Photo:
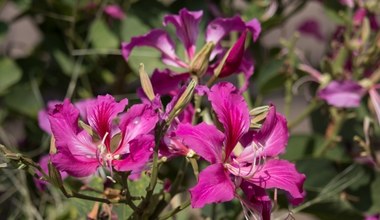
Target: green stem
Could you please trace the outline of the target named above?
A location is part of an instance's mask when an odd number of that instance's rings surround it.
[[[243,92],[243,96],[250,110],[251,109],[253,108],[253,105],[251,97],[248,88],[247,90]],[[250,79],[245,79],[243,74],[239,74],[238,77],[238,81],[240,89],[244,84],[245,82],[245,80],[249,80]]]
[[[340,131],[345,120],[345,118],[346,114],[343,112],[333,112],[334,121],[333,122],[333,129],[331,134],[324,142],[322,146],[315,154],[316,157],[320,157],[323,156],[335,141]],[[335,110],[337,109],[333,109],[333,111]]]
[[[292,89],[293,81],[291,77],[290,77],[286,80],[285,85],[285,94],[284,105],[284,109],[285,117],[288,118],[289,118],[293,96]]]
[[[312,100],[307,107],[302,113],[298,115],[298,117],[291,121],[290,122],[288,125],[288,128],[291,129],[295,127],[300,123],[316,109],[322,105],[322,102],[320,102],[316,100]]]
[[[188,199],[185,203],[168,212],[169,213],[164,213],[163,215],[159,217],[159,220],[164,220],[168,219],[176,214],[181,211],[188,207],[190,204],[190,199]]]

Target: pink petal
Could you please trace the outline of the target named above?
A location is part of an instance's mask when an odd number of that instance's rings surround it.
[[[348,80],[344,81],[334,81],[330,82],[327,86],[319,91],[318,94],[319,97],[327,102],[327,103],[336,107],[349,108],[355,108],[359,106],[361,99],[363,95],[364,91],[363,87],[353,81]]]
[[[193,208],[202,208],[204,205],[212,203],[219,203],[229,201],[233,199],[234,197],[235,188],[227,173],[226,173],[222,164],[214,164],[209,166],[200,173],[199,177],[199,181],[197,185],[189,190],[191,195],[191,203]]]
[[[219,76],[221,77],[225,77],[230,75],[234,73],[236,73],[242,61],[244,55],[245,47],[245,43],[247,32],[246,30],[245,30],[233,46],[230,52],[227,57]]]
[[[230,83],[226,82],[222,82],[217,84],[212,87],[208,95],[209,100],[211,101],[212,107],[215,112],[217,116],[219,121],[223,124],[224,130],[226,136],[225,147],[225,161],[229,158],[230,153],[231,153],[241,137],[248,131],[250,123],[248,107],[242,96],[240,95],[238,90]]]
[[[247,29],[252,33],[253,42],[254,40],[255,42],[261,32],[261,28],[260,24],[257,19],[253,19],[250,21],[246,23],[239,16],[235,16],[231,18],[218,18],[210,22],[208,26],[207,25],[206,36],[206,42],[210,42],[211,41],[217,44],[219,43],[221,39],[231,32],[236,31],[241,32]]]
[[[105,144],[108,148],[109,147],[112,134],[111,129],[112,131],[112,123],[114,119],[116,119],[117,115],[123,111],[124,111],[125,107],[128,103],[128,100],[126,99],[121,100],[118,104],[115,100],[111,95],[106,95],[104,96],[98,96],[96,100],[87,107],[87,119],[90,126],[96,131],[101,141],[106,135]]]
[[[199,24],[201,20],[203,13],[202,11],[197,11],[191,12],[185,9],[181,9],[178,15],[168,15],[164,17],[163,25],[166,26],[170,23],[174,25],[176,29],[176,34],[184,45],[188,55],[189,60],[192,60],[193,56],[194,56],[199,29]]]
[[[113,4],[111,5],[107,5],[104,9],[104,13],[117,20],[123,20],[126,16],[122,9],[119,5]]]
[[[298,205],[303,201],[305,194],[303,188],[303,184],[306,178],[304,174],[300,174],[296,169],[294,164],[284,160],[271,159],[265,162],[264,165],[256,170],[254,176],[246,180],[256,185],[266,189],[274,188],[278,188],[284,190],[288,192],[290,198],[290,202],[294,205]]]
[[[154,137],[151,135],[143,135],[129,142],[130,147],[129,148],[129,154],[121,157],[126,157],[119,160],[115,160],[113,161],[114,167],[116,170],[121,171],[132,171],[141,170],[141,168],[146,166],[147,163],[150,159],[153,153],[154,141]]]
[[[120,123],[120,129],[123,135],[121,143],[119,147],[115,153],[122,154],[129,153],[129,148],[128,143],[135,138],[140,135],[149,134],[155,127],[158,121],[158,117],[157,113],[153,110],[152,106],[145,104],[134,104],[123,116]]]
[[[89,107],[91,108],[96,101],[96,99],[95,98],[91,98],[89,99],[85,99],[75,102],[74,105],[79,111],[80,116],[83,121],[84,119],[84,122],[88,123],[87,118],[87,108]]]
[[[320,26],[317,20],[313,19],[309,19],[307,20],[302,22],[300,26],[299,24],[298,31],[306,35],[309,35],[313,37],[318,40],[323,41],[324,39],[323,35],[322,35]]]
[[[176,136],[183,140],[183,143],[193,150],[199,155],[206,160],[212,163],[222,162],[222,151],[224,136],[215,126],[206,124],[205,122],[195,126],[188,124],[180,124],[175,132]]]
[[[172,96],[178,94],[181,84],[182,84],[189,78],[189,74],[185,73],[181,74],[177,74],[172,71],[168,69],[162,70],[155,69],[151,77],[151,80],[153,88],[155,93],[160,95],[161,96],[166,95],[170,95]]]
[[[237,72],[242,72],[244,76],[244,83],[240,89],[240,92],[244,92],[248,89],[250,77],[253,75],[254,71],[254,66],[253,59],[249,54],[247,51],[244,55],[238,70]]]
[[[40,128],[47,133],[51,135],[51,128],[48,116],[50,115],[47,113],[53,110],[54,110],[56,104],[60,104],[62,102],[56,101],[49,101],[47,104],[47,105],[46,109],[43,109],[38,112],[38,123]]]
[[[246,139],[253,138],[249,141],[248,145],[239,156],[236,161],[243,162],[252,162],[255,158],[260,157],[274,157],[285,152],[285,149],[288,142],[289,136],[289,132],[287,126],[287,122],[284,116],[276,112],[275,107],[271,106],[265,121],[262,126],[258,132],[251,132],[247,133],[243,139],[248,138]],[[252,137],[245,137],[250,136]],[[245,145],[245,143],[242,144]]]
[[[134,37],[132,38],[130,43],[122,43],[122,54],[125,60],[127,61],[131,52],[135,47],[139,47],[144,46],[152,47],[160,51],[162,55],[162,59],[165,64],[174,66],[179,67],[187,68],[187,64],[180,60],[175,53],[175,47],[173,42],[165,31],[160,29],[155,29],[145,35]]]
[[[366,17],[367,13],[366,9],[362,8],[359,8],[359,9],[355,11],[353,18],[353,24],[356,26],[360,26],[363,22],[364,18]]]
[[[271,218],[271,210],[272,206],[270,198],[264,189],[248,182],[244,180],[240,186],[242,189],[244,193],[247,198],[247,202],[242,203],[246,205],[261,217],[260,219],[265,220],[270,220]]]
[[[97,169],[100,164],[97,159],[79,160],[75,157],[71,153],[68,148],[59,148],[57,154],[52,155],[51,158],[52,162],[56,168],[60,171],[64,171],[66,172],[70,175],[76,177],[83,177],[88,176],[95,173]]]

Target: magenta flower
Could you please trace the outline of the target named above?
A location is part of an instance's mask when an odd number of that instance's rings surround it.
[[[304,199],[304,192],[302,188],[305,176],[297,172],[294,165],[286,161],[273,158],[284,152],[288,139],[288,132],[285,118],[278,114],[272,106],[260,131],[249,131],[250,121],[249,110],[243,98],[231,83],[219,83],[211,88],[208,97],[219,121],[223,126],[223,132],[219,130],[213,125],[202,123],[195,126],[188,124],[180,124],[176,134],[183,142],[211,164],[200,173],[198,184],[190,190],[192,206],[198,209],[209,203],[229,201],[238,196],[236,190],[239,186],[246,192],[247,201],[252,208],[256,207],[255,212],[260,211],[262,216],[270,216],[269,198],[266,196],[265,189],[278,188],[287,191],[293,204],[298,204]],[[241,153],[236,152],[239,143],[245,147]],[[261,211],[257,210],[260,205]]]
[[[155,29],[143,36],[133,37],[129,43],[122,43],[122,54],[127,61],[131,52],[136,47],[146,46],[154,48],[160,51],[162,60],[165,64],[176,67],[184,68],[190,70],[190,64],[195,55],[200,23],[203,13],[202,11],[191,12],[185,9],[181,9],[178,15],[168,15],[164,17],[163,25],[167,27],[170,23],[175,27],[177,36],[184,46],[186,53],[186,57],[184,60],[179,58],[176,53],[175,48],[175,44],[166,31],[159,29]],[[251,31],[253,41],[256,41],[261,31],[260,24],[256,18],[246,23],[238,16],[230,18],[218,18],[210,22],[207,27],[205,39],[206,43],[212,42],[216,45],[210,56],[210,61],[217,58],[214,67],[221,61],[228,48],[223,48],[221,44],[221,40],[233,31],[242,32],[242,37],[237,43],[233,51],[231,51],[227,64],[232,66],[225,67],[224,73],[220,76],[227,76],[234,72],[243,72],[247,80],[253,73],[253,63],[245,53],[244,46],[246,31]]]
[[[365,93],[365,89],[360,85],[354,81],[349,80],[339,81],[332,81],[325,87],[318,92],[318,96],[329,104],[337,107],[348,108],[355,108],[359,106],[362,97]]]
[[[304,34],[309,35],[320,41],[323,41],[324,39],[324,38],[321,31],[320,25],[317,20],[313,19],[309,19],[305,21],[304,21],[299,25],[298,30],[299,31]]]
[[[126,16],[121,7],[120,6],[115,4],[110,4],[112,5],[107,5],[103,10],[105,14],[106,14],[112,18],[116,20],[123,20]]]
[[[65,171],[72,176],[81,177],[90,175],[96,172],[99,166],[103,166],[109,168],[112,173],[112,168],[121,171],[140,171],[145,165],[152,155],[153,139],[151,132],[154,128],[158,119],[157,115],[150,105],[142,104],[138,104],[134,105],[124,114],[120,118],[120,124],[116,125],[114,120],[118,120],[118,114],[124,111],[125,107],[128,102],[126,98],[117,103],[111,95],[98,96],[97,99],[87,105],[86,109],[87,113],[87,125],[78,126],[79,112],[67,99],[61,104],[56,105],[54,110],[50,112],[49,117],[52,133],[56,141],[57,154],[52,155],[52,163],[61,171]]]

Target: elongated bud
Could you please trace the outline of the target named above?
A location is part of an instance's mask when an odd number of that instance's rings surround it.
[[[250,114],[251,121],[250,126],[250,128],[257,129],[261,128],[261,123],[266,117],[268,113],[270,107],[266,105],[267,106],[261,106],[253,109],[249,112]]]
[[[190,73],[199,77],[203,76],[205,73],[207,69],[209,64],[209,60],[211,53],[213,50],[215,46],[216,45],[212,42],[208,42],[195,56],[190,65]]]
[[[50,142],[50,146],[49,153],[52,154],[56,154],[57,150],[56,147],[55,140],[54,136],[51,136]]]
[[[155,97],[153,88],[149,77],[144,68],[144,64],[141,63],[139,68],[139,72],[140,80],[143,90],[150,101],[153,101]]]
[[[53,164],[49,161],[48,166],[48,170],[51,183],[55,186],[59,188],[60,188],[64,185],[63,184],[62,178],[60,173]]]
[[[173,108],[170,113],[167,121],[167,125],[170,125],[173,119],[177,116],[178,116],[191,100],[193,96],[194,91],[197,84],[197,80],[194,78],[193,78],[188,85],[186,89],[179,98]]]
[[[222,67],[218,76],[221,77],[226,77],[236,72],[238,69],[240,65],[244,55],[245,48],[245,44],[247,32],[247,30],[245,30],[236,42],[227,53],[228,54],[226,58],[224,63],[222,63]]]

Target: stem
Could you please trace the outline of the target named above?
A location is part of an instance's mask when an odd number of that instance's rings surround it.
[[[248,88],[247,90],[243,92],[243,96],[250,110],[251,109],[253,108],[253,105],[251,97]],[[244,76],[243,74],[239,74],[238,77],[238,81],[240,89],[244,84],[245,82]],[[248,78],[247,80],[249,80]]]
[[[295,127],[300,123],[308,116],[309,116],[311,112],[312,112],[316,109],[322,105],[322,102],[320,102],[316,100],[312,100],[307,107],[302,113],[298,115],[298,117],[293,120],[289,123],[288,128],[291,129]]]
[[[284,109],[285,117],[288,118],[289,118],[291,107],[292,102],[293,98],[292,89],[293,81],[291,77],[289,76],[285,83],[285,92],[284,105]]]
[[[194,100],[195,110],[195,114],[194,114],[192,119],[192,123],[194,126],[197,122],[199,118],[201,112],[201,108],[202,96],[200,96],[196,94],[195,96],[194,94]]]
[[[190,199],[188,199],[185,203],[168,212],[163,214],[163,215],[159,217],[159,220],[165,220],[173,216],[179,212],[183,210],[189,206],[190,204]]]
[[[336,139],[340,131],[344,121],[345,121],[345,116],[346,116],[344,112],[335,112],[335,115],[334,112],[333,113],[334,120],[332,126],[333,126],[331,135],[329,135],[327,139],[324,142],[320,150],[316,151],[315,156],[320,157],[324,155]],[[334,107],[333,111],[336,109]]]

